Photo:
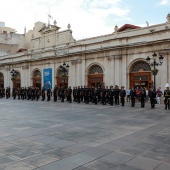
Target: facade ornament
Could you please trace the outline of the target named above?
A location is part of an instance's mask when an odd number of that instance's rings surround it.
[[[70,30],[71,26],[72,25],[68,24],[67,28]]]
[[[116,25],[114,29],[115,32],[119,31],[118,30],[118,26]]]
[[[169,13],[166,18],[167,19],[167,23],[170,23],[170,13]]]
[[[56,27],[57,23],[56,20],[55,19],[53,23]]]

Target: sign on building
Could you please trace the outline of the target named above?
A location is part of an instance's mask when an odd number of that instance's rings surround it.
[[[44,88],[47,89],[48,88],[52,89],[52,68],[46,68],[48,69],[43,69],[43,74],[44,84]]]

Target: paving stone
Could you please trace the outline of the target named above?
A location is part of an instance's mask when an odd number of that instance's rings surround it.
[[[83,165],[96,159],[96,158],[91,156],[85,155],[79,153],[79,154],[74,155],[64,159],[63,160],[71,163],[79,165]]]
[[[91,149],[81,152],[81,154],[87,155],[98,158],[108,154],[112,152],[110,151],[98,148],[91,148]]]
[[[162,163],[162,164],[155,168],[154,170],[169,170],[170,168],[170,164],[166,163]]]
[[[63,149],[55,149],[57,150],[53,150],[49,152],[44,153],[49,156],[54,157],[58,159],[62,159],[70,156],[74,154],[74,153],[67,151],[66,151]]]
[[[39,155],[26,159],[23,160],[23,161],[36,167],[39,167],[50,163],[53,162],[57,161],[59,159],[55,158],[45,155]]]
[[[23,162],[14,162],[16,163],[12,163],[3,167],[0,168],[0,170],[32,170],[36,168],[35,166],[30,165]]]
[[[8,156],[0,156],[0,167],[11,163],[16,161],[17,160],[13,158]]]
[[[118,165],[113,163],[102,160],[96,160],[92,162],[85,165],[84,166],[91,169],[96,170],[115,170],[116,167],[118,167]]]
[[[126,165],[130,166],[144,170],[152,170],[157,167],[157,166],[161,164],[162,163],[154,160],[138,157],[135,157],[135,158],[126,163]]]
[[[102,157],[101,159],[111,162],[122,164],[123,164],[132,159],[133,158],[135,157],[127,154],[126,154],[115,152],[113,152],[107,155]]]
[[[167,154],[159,153],[148,151],[144,153],[145,154],[140,155],[140,157],[152,159],[158,161],[163,161],[167,159],[168,157],[168,155]]]
[[[37,170],[72,170],[76,168],[77,167],[79,167],[79,165],[78,165],[64,161],[65,160],[59,160],[61,161],[57,161],[41,167],[36,169]]]

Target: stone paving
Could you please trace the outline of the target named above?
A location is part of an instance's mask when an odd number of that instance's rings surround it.
[[[101,105],[69,103],[58,101],[57,103],[44,101],[23,101],[8,99],[0,99],[0,170],[170,170],[170,110],[165,110],[163,105],[156,105],[156,109],[150,109],[150,104],[147,103],[145,108],[140,108],[138,103],[135,108],[130,108],[130,103],[126,103],[126,107],[116,106],[105,106]]]

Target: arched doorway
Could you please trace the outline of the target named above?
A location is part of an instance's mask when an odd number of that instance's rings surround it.
[[[130,70],[130,88],[133,87],[146,87],[148,89],[153,85],[152,78],[151,70],[149,64],[147,62],[143,61],[139,61],[135,62],[132,66]]]
[[[2,73],[0,73],[0,88],[4,88],[4,77]]]
[[[91,87],[89,86],[97,87],[103,85],[103,69],[98,65],[95,65],[91,66],[88,72],[88,86]]]
[[[58,68],[57,74],[56,78],[57,76],[57,81],[56,79],[57,83],[58,88],[59,87],[63,87],[67,88],[68,86],[68,70],[65,69],[65,73],[59,69]]]
[[[16,70],[15,78],[13,82],[13,87],[16,88],[20,88],[21,86],[21,77],[19,72],[17,71]]]
[[[39,87],[37,88],[41,89],[41,72],[39,70],[35,70],[33,73],[33,87]]]

